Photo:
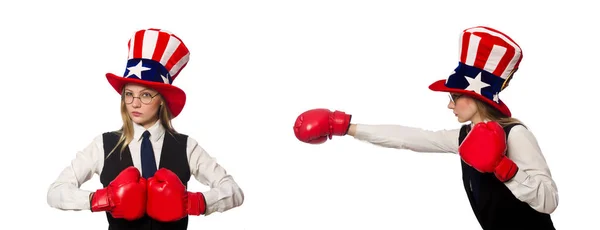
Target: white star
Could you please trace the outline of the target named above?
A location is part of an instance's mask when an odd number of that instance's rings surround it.
[[[169,82],[168,78],[164,76],[161,74],[161,78],[162,78],[164,83],[167,84],[169,84]]]
[[[144,71],[152,69],[150,68],[144,67],[142,66],[142,62],[140,59],[140,62],[135,66],[126,68],[129,70],[129,74],[125,77],[128,77],[132,75],[136,75],[139,78],[141,78],[141,72]]]
[[[467,76],[465,76],[466,79],[469,83],[468,87],[464,90],[471,90],[478,93],[479,94],[481,94],[481,90],[482,88],[490,86],[490,85],[481,81],[481,71],[474,79]]]
[[[494,102],[499,103],[499,93],[497,93],[493,95],[493,101],[496,101]]]

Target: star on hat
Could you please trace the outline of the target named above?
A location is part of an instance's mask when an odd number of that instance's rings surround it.
[[[468,86],[463,90],[470,90],[475,92],[479,94],[481,94],[481,89],[487,87],[491,85],[481,81],[481,72],[474,78],[472,78],[468,76],[464,76],[467,81],[468,81]]]
[[[459,61],[458,66],[450,76],[446,79],[437,81],[431,84],[429,88],[434,91],[464,94],[480,100],[499,110],[503,114],[510,117],[511,113],[509,109],[499,97],[499,93],[506,87],[518,68],[523,56],[522,51],[518,44],[507,35],[497,30],[488,27],[478,26],[463,30],[460,37],[460,43]]]
[[[150,69],[152,68],[145,67],[143,66],[142,61],[141,59],[136,65],[131,67],[127,67],[127,70],[129,70],[129,73],[124,77],[129,77],[133,75],[134,75],[139,79],[140,79],[142,75],[142,71],[152,70]]]
[[[129,50],[129,54],[125,72],[122,76],[107,72],[106,77],[110,84],[118,93],[122,92],[124,86],[129,83],[141,84],[153,89],[160,93],[173,117],[177,117],[185,106],[186,98],[186,92],[171,84],[188,63],[190,54],[188,49],[181,39],[169,32],[164,30],[151,28],[137,31],[130,39],[128,44]]]

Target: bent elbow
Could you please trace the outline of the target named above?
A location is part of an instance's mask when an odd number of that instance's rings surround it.
[[[545,205],[538,207],[540,208],[536,208],[536,212],[537,211],[544,214],[552,214],[556,209],[557,208],[557,204],[555,203],[550,203]]]
[[[241,188],[240,188],[236,186],[236,190],[234,194],[233,199],[234,207],[238,207],[242,205],[244,203],[245,197],[244,193]]]
[[[552,193],[545,201],[535,207],[533,207],[535,210],[541,213],[547,214],[551,214],[557,209],[559,200],[558,199],[558,194],[556,193]]]
[[[47,191],[46,195],[46,199],[47,205],[48,205],[52,208],[58,208],[57,205],[56,199],[54,193],[55,195],[55,187],[53,183],[52,185],[50,185]]]
[[[552,199],[548,202],[547,203],[545,208],[542,213],[551,214],[557,209],[559,201],[558,200],[558,194],[554,194],[553,199]]]

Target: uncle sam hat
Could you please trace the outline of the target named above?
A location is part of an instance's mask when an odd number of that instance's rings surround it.
[[[518,44],[507,35],[497,30],[488,27],[480,26],[465,29],[460,36],[459,64],[451,75],[446,80],[439,80],[430,85],[428,88],[434,91],[465,94],[482,101],[497,109],[506,116],[511,117],[511,113],[509,109],[503,101],[499,99],[499,93],[508,86],[509,82],[518,68],[523,56],[522,51]]]
[[[173,34],[165,30],[150,28],[135,32],[128,42],[128,59],[124,75],[120,76],[107,72],[106,77],[111,86],[120,94],[124,86],[128,83],[133,83],[140,84],[153,89],[161,94],[174,118],[180,114],[186,102],[186,95],[184,91],[177,87],[172,85],[172,83],[189,61],[190,52],[182,40]]]

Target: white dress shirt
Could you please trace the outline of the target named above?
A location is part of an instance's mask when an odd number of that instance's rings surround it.
[[[57,179],[50,186],[47,195],[47,202],[51,207],[63,210],[90,210],[89,195],[93,192],[80,189],[81,185],[92,178],[94,174],[101,175],[104,162],[104,153],[102,135],[98,135],[86,148],[78,152],[76,156],[66,168],[62,171]],[[225,169],[221,166],[192,138],[187,137],[187,155],[191,174],[201,183],[210,187],[209,191],[203,192],[207,203],[206,215],[216,212],[222,212],[241,205],[244,199],[244,194],[232,177],[228,175]],[[128,145],[134,166],[141,172],[141,158],[140,153],[141,149],[142,135],[146,128],[134,123],[134,134],[132,142]],[[158,120],[153,126],[148,129],[154,152],[157,166],[159,167],[165,130]]]
[[[517,125],[512,128],[509,134],[507,142],[507,157],[516,163],[519,168],[514,178],[504,183],[517,199],[527,203],[538,212],[550,214],[555,210],[558,204],[558,198],[557,187],[551,176],[549,168],[542,153],[535,137],[530,131],[521,125]],[[384,147],[411,150],[417,152],[458,153],[458,141],[460,129],[431,131],[418,128],[399,125],[375,125],[357,124],[354,138],[363,141]]]

